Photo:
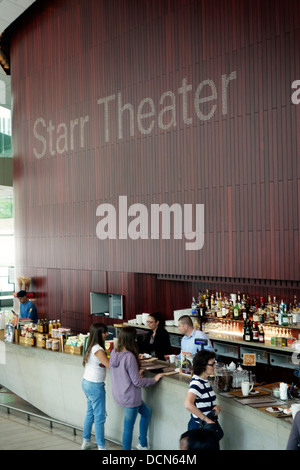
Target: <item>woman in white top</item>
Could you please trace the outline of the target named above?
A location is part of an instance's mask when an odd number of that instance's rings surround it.
[[[105,340],[107,336],[107,326],[101,323],[96,323],[90,326],[89,338],[86,351],[83,360],[83,365],[85,368],[82,384],[82,388],[87,398],[87,411],[84,423],[83,434],[83,443],[81,449],[86,450],[93,447],[90,440],[91,436],[92,426],[94,425],[96,442],[99,450],[105,450],[104,424],[106,419],[105,393],[105,384],[106,370],[109,366],[109,360],[105,352]]]

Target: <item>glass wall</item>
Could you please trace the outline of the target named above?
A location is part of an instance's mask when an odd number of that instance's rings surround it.
[[[12,149],[11,128],[11,111],[8,109],[1,106],[0,107],[0,157],[12,157]]]
[[[9,189],[6,191],[2,189],[0,192],[0,267],[14,266],[14,235],[13,212],[13,199],[12,190]],[[1,197],[2,192],[6,193]],[[1,292],[1,286],[0,289]]]

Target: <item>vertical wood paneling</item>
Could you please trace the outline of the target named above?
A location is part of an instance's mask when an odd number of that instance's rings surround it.
[[[299,51],[300,9],[298,0],[219,0],[213,1],[169,0],[126,1],[84,0],[55,0],[36,5],[36,13],[16,24],[11,39],[12,89],[14,100],[13,129],[17,263],[20,269],[48,269],[50,292],[57,287],[55,277],[61,279],[63,289],[74,290],[81,284],[88,290],[97,285],[108,288],[112,285],[129,291],[125,273],[196,275],[216,277],[298,280],[299,274],[299,127],[300,105],[291,104],[291,82],[300,78]],[[128,204],[143,203],[150,209],[152,203],[205,204],[205,243],[202,250],[189,253],[184,248],[185,240],[99,240],[96,236],[96,207],[102,203],[112,203],[117,209],[119,195],[128,195]],[[195,91],[201,82],[209,79],[215,83],[217,99],[200,105],[205,114],[216,104],[215,114],[206,121],[200,121],[194,110]],[[153,99],[156,115],[142,121],[146,128],[154,118],[154,129],[146,136],[137,127],[137,108],[144,98]],[[41,159],[34,158],[33,148],[42,146],[32,134],[36,118],[45,119],[45,128],[39,127],[47,139],[47,151]],[[175,96],[176,121],[166,129],[159,128],[158,121],[159,113],[172,102]],[[70,141],[70,121],[89,116],[83,148],[75,125],[74,150]],[[124,106],[130,104],[134,108],[133,136],[130,135],[129,110],[124,108],[121,119],[123,138],[119,136],[117,102],[119,92]],[[97,104],[97,100],[115,94],[115,101],[110,103],[108,119],[109,141],[105,142],[103,105]],[[236,71],[236,77],[227,87],[227,114],[222,114],[222,76]],[[62,309],[88,311],[88,298],[69,303],[64,294],[61,301]],[[188,124],[183,120],[183,94],[179,92],[184,78],[191,87],[186,98]],[[164,110],[163,123],[170,123],[171,111]],[[206,84],[200,97],[209,96],[211,90]],[[58,136],[60,148],[67,147],[62,154],[55,149]],[[50,301],[51,310],[58,311],[58,303]],[[106,287],[102,276],[107,271],[108,279]],[[51,124],[54,128],[50,143]],[[115,272],[121,276],[117,282]]]

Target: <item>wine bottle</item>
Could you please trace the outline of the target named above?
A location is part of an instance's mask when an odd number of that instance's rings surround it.
[[[263,326],[261,323],[259,330],[259,341],[260,343],[264,343],[265,339],[264,341],[264,331]]]
[[[259,333],[258,324],[259,323],[255,322],[252,332],[252,338],[254,342],[258,342],[259,340]]]

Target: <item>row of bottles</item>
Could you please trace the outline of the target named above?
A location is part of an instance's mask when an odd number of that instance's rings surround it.
[[[205,293],[199,291],[197,303],[194,296],[192,299],[192,314],[201,317],[206,316],[231,319],[232,320],[251,320],[255,323],[265,323],[288,327],[300,325],[300,303],[298,304],[296,295],[294,296],[293,303],[289,303],[289,307],[282,299],[279,305],[275,296],[272,301],[270,294],[266,303],[263,297],[257,298],[251,298],[247,295],[238,293],[229,295],[218,292],[210,294],[207,289]]]
[[[245,320],[243,327],[243,340],[249,342],[255,342],[264,343],[266,338],[265,330],[270,329],[274,330],[274,327],[269,326],[265,326],[265,329],[263,324],[258,325],[258,322],[253,323],[251,320]],[[282,330],[277,327],[277,331],[273,332],[271,336],[267,341],[268,343],[270,340],[270,344],[274,346],[279,346],[290,347],[294,344],[295,339],[292,334],[291,330]],[[267,332],[267,337],[271,333]]]
[[[57,329],[61,327],[61,325],[60,320],[54,320],[42,319],[38,319],[37,328],[37,332],[45,334],[51,334],[52,329]]]
[[[261,323],[258,327],[258,322],[253,323],[253,322],[249,320],[245,320],[244,322],[243,331],[243,337],[244,341],[246,341],[251,342],[251,341],[255,342],[264,343],[265,341],[265,337],[263,325]]]

